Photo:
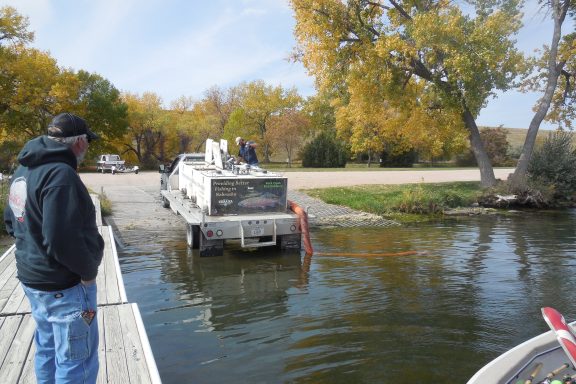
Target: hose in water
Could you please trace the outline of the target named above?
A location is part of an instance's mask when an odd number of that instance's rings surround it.
[[[294,201],[288,200],[288,203],[291,210],[299,217],[301,230],[303,237],[304,248],[307,255],[313,255],[313,248],[311,242],[309,233],[308,216],[307,212]],[[324,252],[318,253],[315,255],[326,256],[334,256],[357,257],[376,257],[399,256],[406,256],[420,254],[416,251],[403,251],[405,252],[385,253],[332,253]]]
[[[304,247],[306,254],[313,255],[313,248],[311,243],[309,234],[308,217],[307,212],[303,209],[296,203],[294,201],[288,200],[288,203],[291,210],[299,217],[300,221],[301,232],[303,236]]]

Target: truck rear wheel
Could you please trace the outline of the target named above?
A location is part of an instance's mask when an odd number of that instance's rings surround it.
[[[168,199],[166,197],[162,196],[162,204],[163,208],[170,208],[170,203]]]

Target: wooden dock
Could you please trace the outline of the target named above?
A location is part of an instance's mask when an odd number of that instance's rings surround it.
[[[101,234],[105,241],[104,257],[100,266],[97,279],[98,293],[99,354],[100,368],[97,383],[112,383],[133,384],[148,383],[155,384],[161,381],[137,304],[128,303],[120,269],[112,229],[98,222]],[[35,323],[30,313],[30,305],[16,276],[15,247],[13,246],[0,257],[0,376],[2,384],[36,383],[33,365],[35,348],[33,340]]]

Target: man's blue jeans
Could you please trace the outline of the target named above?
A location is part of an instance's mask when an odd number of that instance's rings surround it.
[[[35,334],[36,351],[35,360],[35,371],[38,384],[80,384],[96,383],[99,365],[98,360],[98,327],[96,314],[97,306],[96,295],[97,289],[95,284],[87,286],[79,284],[73,287],[60,291],[42,291],[23,286],[32,308],[32,315],[38,325]]]

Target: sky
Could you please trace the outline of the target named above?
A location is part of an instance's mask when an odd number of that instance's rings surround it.
[[[179,97],[185,96],[200,100],[206,90],[215,85],[225,89],[243,82],[262,80],[271,85],[287,88],[295,87],[303,97],[315,94],[314,82],[301,64],[287,60],[295,45],[293,33],[295,22],[288,0],[14,0],[0,0],[0,6],[10,5],[29,18],[30,28],[35,34],[35,39],[31,46],[49,52],[59,66],[96,73],[109,80],[119,91],[134,93],[154,92],[161,97],[166,107]],[[509,92],[498,94],[480,114],[476,122],[481,126],[503,126],[511,128],[527,128],[533,115],[532,108],[540,95]],[[516,38],[518,48],[529,53],[551,40],[553,23],[537,10],[537,0],[527,0],[528,6],[525,11],[524,26]],[[543,124],[542,128],[555,128]]]

